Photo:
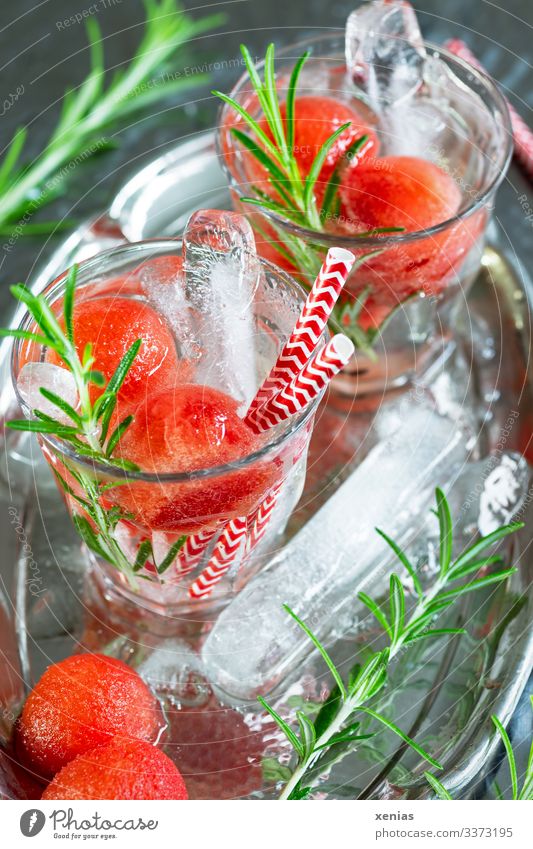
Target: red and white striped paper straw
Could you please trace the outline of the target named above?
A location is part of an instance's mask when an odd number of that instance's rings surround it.
[[[307,363],[295,377],[272,397],[247,420],[248,424],[256,433],[260,433],[284,421],[291,416],[300,411],[314,399],[330,381],[348,362],[354,351],[354,345],[344,334],[337,334],[324,346],[313,354]]]
[[[533,132],[510,103],[506,100],[510,115],[514,141],[515,152],[515,156],[529,176],[533,179]],[[466,61],[478,69],[490,76],[483,66],[465,43],[459,38],[447,40],[444,45],[447,50]]]
[[[247,521],[244,516],[231,520],[225,525],[209,563],[189,589],[189,596],[194,599],[206,598],[211,593],[214,587],[224,576],[237,559],[247,535]]]
[[[213,538],[219,532],[220,526],[213,529],[204,530],[189,536],[178,553],[176,567],[176,578],[182,578],[186,576],[195,569]]]
[[[254,398],[246,415],[245,420],[254,415],[261,406],[285,384],[289,382],[305,364],[315,350],[344,284],[355,261],[355,255],[346,249],[335,247],[329,250],[321,269],[309,293],[299,318],[291,335],[285,344],[275,364]]]
[[[248,523],[251,527],[247,542],[247,554],[251,553],[260,542],[267,530],[272,514],[277,502],[280,492],[285,481],[282,480],[272,488],[263,501],[252,516],[248,519]]]

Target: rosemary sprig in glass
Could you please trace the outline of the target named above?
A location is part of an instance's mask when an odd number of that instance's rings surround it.
[[[439,558],[439,573],[431,589],[424,591],[416,570],[400,547],[382,531],[378,531],[390,547],[411,579],[417,600],[412,610],[408,615],[405,592],[398,574],[391,574],[388,607],[387,611],[365,593],[359,593],[359,599],[377,620],[387,639],[387,647],[369,654],[364,665],[354,667],[346,683],[323,644],[290,607],[285,608],[321,654],[336,684],[313,721],[303,711],[297,711],[298,733],[260,696],[259,701],[280,727],[293,747],[296,757],[295,764],[280,796],[282,800],[304,799],[308,796],[316,779],[332,765],[327,753],[340,743],[356,747],[358,742],[368,737],[359,734],[360,724],[355,718],[359,714],[365,714],[393,732],[436,769],[442,766],[393,722],[371,706],[375,698],[387,684],[389,668],[398,653],[418,641],[465,633],[461,628],[435,628],[432,623],[442,612],[468,593],[505,580],[515,572],[516,568],[500,568],[476,578],[479,569],[502,566],[502,557],[487,554],[487,549],[524,526],[521,522],[503,526],[473,543],[456,558],[452,558],[453,527],[448,503],[443,491],[436,489],[436,500],[440,531]]]
[[[239,115],[251,131],[252,136],[235,127],[231,128],[232,135],[264,168],[270,185],[275,192],[272,196],[253,184],[254,196],[241,198],[245,203],[279,215],[289,222],[318,233],[325,233],[325,223],[338,214],[339,192],[342,168],[349,161],[355,159],[368,140],[365,134],[355,140],[345,153],[326,184],[322,201],[319,207],[317,186],[321,171],[329,152],[337,140],[350,126],[351,121],[342,125],[320,146],[307,175],[302,174],[294,151],[296,97],[298,84],[303,67],[310,55],[308,51],[301,55],[293,68],[286,95],[286,118],[282,120],[280,99],[276,84],[274,44],[270,44],[265,54],[263,83],[246,45],[240,45],[243,59],[265,121],[269,127],[270,136],[266,133],[257,119],[236,100],[219,91],[212,92]],[[273,243],[276,251],[305,274],[310,285],[319,271],[324,257],[324,247],[294,235],[269,218],[269,223],[280,241]],[[371,345],[377,333],[373,330],[367,333],[358,326],[357,319],[363,305],[362,301],[355,305],[340,304],[336,307],[333,318],[336,325],[352,338],[357,347],[371,354]],[[401,232],[404,228],[377,228],[371,231],[354,234],[354,239]],[[359,257],[359,265],[381,252],[373,251]],[[267,241],[273,241],[255,220],[253,225]]]
[[[65,166],[72,162],[84,162],[92,155],[114,145],[103,135],[112,125],[116,127],[134,113],[156,102],[205,80],[205,76],[166,78],[150,86],[155,73],[177,54],[186,42],[220,23],[225,18],[217,14],[195,21],[184,13],[177,0],[144,0],[146,15],[143,36],[135,54],[127,66],[114,73],[108,84],[104,63],[102,35],[96,19],[92,16],[86,21],[91,63],[90,72],[81,85],[65,92],[58,122],[43,151],[36,158],[20,163],[29,131],[23,125],[17,129],[0,164],[0,235],[10,235],[18,221],[25,220],[20,234],[32,235],[53,231],[58,228],[58,221],[29,223],[27,218],[56,197],[69,170]]]
[[[137,465],[114,454],[119,442],[133,421],[133,415],[128,415],[112,426],[120,389],[142,345],[142,339],[138,339],[123,356],[108,382],[101,373],[93,368],[95,362],[91,344],[87,345],[80,359],[75,345],[73,316],[77,266],[73,266],[66,277],[63,299],[63,325],[42,295],[35,295],[21,284],[11,287],[12,294],[25,305],[36,325],[35,331],[16,329],[0,329],[0,337],[10,337],[34,343],[55,352],[74,379],[78,400],[75,408],[60,396],[43,387],[39,388],[41,395],[64,415],[60,420],[38,409],[32,409],[32,419],[13,420],[6,423],[10,429],[55,437],[72,448],[76,455],[94,464],[125,473],[138,471]],[[135,585],[135,576],[154,554],[149,539],[140,545],[134,563],[120,546],[115,533],[118,522],[130,517],[118,506],[106,507],[104,496],[109,489],[129,483],[127,476],[106,482],[63,456],[62,464],[80,491],[76,490],[55,467],[53,471],[60,486],[79,509],[73,512],[73,522],[81,537],[92,551],[127,575]],[[156,569],[160,575],[168,569],[185,540],[184,536],[178,540]],[[93,401],[90,390],[91,384],[103,390]]]

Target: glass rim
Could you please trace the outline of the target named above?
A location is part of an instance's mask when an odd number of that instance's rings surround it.
[[[513,135],[510,114],[506,101],[495,82],[488,74],[441,46],[424,40],[424,47],[442,56],[452,65],[457,65],[475,76],[486,89],[501,111],[506,142],[502,147],[500,161],[495,164],[496,174],[485,189],[460,212],[440,223],[426,229],[403,233],[380,234],[373,236],[362,236],[337,234],[310,229],[290,221],[277,213],[258,204],[253,206],[260,213],[280,227],[303,239],[316,241],[317,237],[321,243],[330,247],[338,246],[354,250],[354,246],[371,247],[389,246],[413,242],[435,235],[468,218],[485,205],[486,201],[497,189],[505,177],[513,152]],[[221,140],[224,124],[223,117],[232,107],[224,101],[219,108],[217,119],[216,146],[217,156],[231,189],[235,190],[240,198],[246,196],[243,186],[250,183],[239,183],[227,163]],[[299,40],[277,51],[277,58],[297,49],[301,50],[320,41],[338,39],[344,30],[337,33],[330,33]],[[245,70],[229,93],[229,97],[235,97],[249,77]],[[265,61],[261,60],[253,66],[259,71],[264,67]]]
[[[299,414],[288,418],[286,427],[271,440],[266,442],[257,450],[229,463],[195,470],[176,472],[148,472],[140,470],[133,471],[111,467],[79,454],[68,443],[50,434],[35,434],[46,443],[54,453],[63,455],[96,473],[133,482],[160,483],[185,483],[199,479],[207,479],[238,472],[266,458],[270,452],[274,452],[305,426],[312,417],[327,388],[326,386]],[[78,263],[79,272],[91,273],[106,258],[131,254],[157,252],[164,254],[167,250],[182,250],[182,238],[167,238],[134,242],[112,247]],[[11,362],[11,376],[16,398],[27,418],[33,420],[30,408],[19,393],[15,371],[20,350],[26,339],[15,338],[12,345]],[[258,256],[261,267],[265,267],[283,281],[285,285],[299,295],[303,305],[306,295],[304,288],[286,272],[267,260]],[[39,295],[47,295],[60,289],[68,274],[68,269],[48,283]],[[17,329],[23,330],[34,321],[26,308]],[[323,337],[328,333],[326,328]]]

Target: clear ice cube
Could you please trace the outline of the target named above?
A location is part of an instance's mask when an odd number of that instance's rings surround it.
[[[426,53],[415,12],[410,3],[402,0],[374,0],[365,3],[350,14],[346,26],[346,61],[348,72],[353,81],[365,92],[372,108],[379,114],[384,106],[395,104],[412,95],[422,84]]]
[[[64,368],[46,362],[29,362],[24,365],[20,371],[17,380],[17,387],[21,397],[31,410],[38,410],[65,424],[72,424],[71,418],[57,406],[42,395],[39,388],[44,388],[58,396],[75,409],[79,400],[75,380],[71,372]]]
[[[310,643],[282,606],[287,603],[322,639],[327,638],[346,602],[355,600],[358,591],[392,568],[390,551],[374,529],[380,527],[401,544],[408,542],[423,525],[436,485],[446,486],[465,459],[467,450],[464,435],[451,419],[440,416],[429,407],[413,403],[404,409],[400,427],[391,435],[380,440],[346,481],[304,527],[271,562],[267,569],[254,578],[222,613],[203,647],[203,660],[211,681],[232,697],[246,699],[274,688],[308,654]]]
[[[190,309],[187,299],[185,288],[185,271],[176,265],[169,268],[169,273],[162,274],[161,263],[147,263],[136,273],[141,281],[143,291],[147,299],[159,314],[165,318],[173,332],[181,355],[188,359],[194,359],[197,355],[197,345],[191,320]]]
[[[197,370],[199,381],[228,393],[241,402],[241,411],[245,410],[255,394],[258,383],[254,336],[253,302],[259,279],[260,267],[256,252],[254,235],[250,224],[244,216],[231,212],[216,210],[202,210],[192,215],[183,238],[184,265],[189,297],[198,310],[199,338],[207,340]]]

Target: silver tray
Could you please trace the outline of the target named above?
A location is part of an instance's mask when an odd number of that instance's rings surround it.
[[[116,617],[99,594],[87,589],[87,562],[35,445],[8,440],[2,446],[0,473],[0,531],[3,547],[0,563],[0,644],[3,686],[0,726],[8,752],[10,731],[25,693],[48,664],[83,647],[109,651],[143,669],[150,679],[151,658],[169,643],[169,634]],[[416,704],[403,708],[401,680],[407,671],[399,666],[389,699],[404,716],[403,726],[433,741],[449,735],[443,756],[445,785],[464,796],[477,793],[499,747],[489,719],[496,712],[505,724],[512,718],[533,666],[532,593],[533,562],[529,533],[523,533],[513,554],[519,554],[520,569],[504,592],[463,613],[475,617],[479,631],[491,617],[490,639],[482,636],[461,656],[455,643],[446,644],[430,664],[423,662],[428,678],[420,683]],[[530,362],[531,318],[524,289],[523,272],[502,256],[497,229],[493,229],[481,272],[468,298],[468,321],[458,320],[457,338],[430,373],[419,377],[419,386],[428,391],[461,360],[468,393],[483,401],[483,420],[476,423],[475,455],[480,458],[502,449],[499,440],[510,410],[518,411],[521,422],[533,422],[533,388]],[[231,201],[215,152],[211,132],[175,147],[133,176],[117,194],[108,211],[84,223],[62,244],[32,283],[38,291],[73,261],[84,259],[117,244],[160,236],[179,236],[191,212],[198,207],[228,207]],[[349,415],[330,405],[322,410],[312,447],[305,493],[288,531],[295,533],[325,501],[365,453],[364,445],[371,445],[376,408],[368,397],[357,404]],[[426,783],[418,778],[419,768],[393,740],[386,740],[379,763],[369,763],[366,752],[346,758],[334,772],[334,784],[328,783],[328,798],[378,797],[411,798],[430,795]],[[325,671],[313,656],[276,698],[285,710],[293,709],[301,696],[315,697]],[[283,743],[268,728],[258,732],[256,706],[241,704],[234,716],[244,720],[251,736],[271,739],[262,756],[285,759]],[[176,687],[189,675],[196,679],[199,694],[206,688],[191,644],[182,639],[173,648],[183,673]],[[0,345],[0,415],[5,416],[14,402],[9,377],[9,342]],[[361,632],[347,622],[347,632],[337,637],[332,652],[346,664],[355,653]],[[272,777],[233,795],[275,796]],[[507,452],[521,452],[525,439],[523,427],[511,429],[504,446]],[[23,792],[7,767],[0,793],[7,797]],[[320,432],[336,433],[326,453],[322,451]],[[159,694],[174,707],[178,696],[165,685]],[[199,780],[197,795],[212,793]],[[380,408],[396,400],[391,396]]]

